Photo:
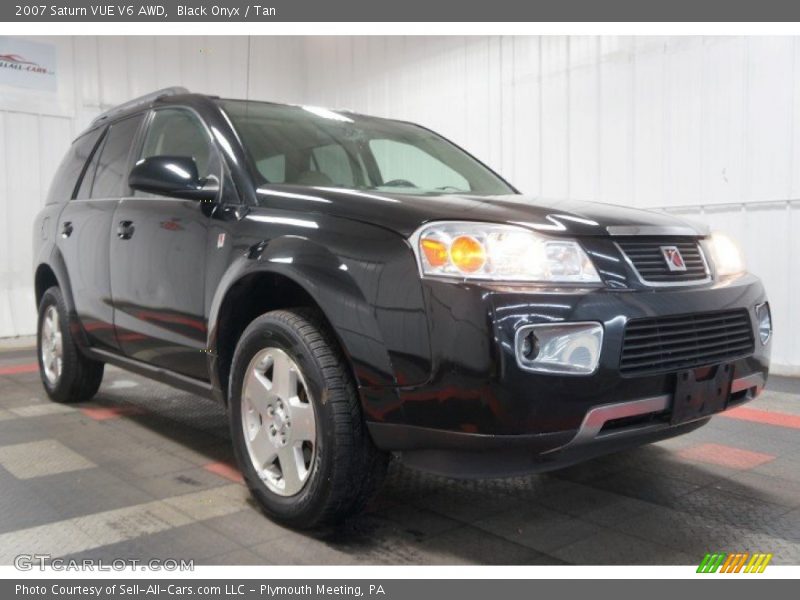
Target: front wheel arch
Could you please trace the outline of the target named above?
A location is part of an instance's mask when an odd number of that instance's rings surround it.
[[[217,310],[209,336],[212,341],[209,346],[213,351],[210,356],[210,372],[212,376],[212,383],[227,405],[228,397],[230,372],[235,350],[242,333],[256,319],[262,315],[274,310],[297,308],[309,308],[317,311],[328,329],[336,339],[346,361],[350,373],[355,377],[355,373],[351,359],[343,342],[320,305],[307,289],[293,278],[277,272],[264,270],[246,274],[235,281],[227,290]]]

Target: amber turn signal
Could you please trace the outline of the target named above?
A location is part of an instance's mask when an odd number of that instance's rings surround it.
[[[482,268],[486,261],[486,254],[484,246],[473,237],[463,235],[454,239],[450,246],[450,257],[452,262],[461,272],[472,273]]]
[[[421,242],[421,246],[428,262],[433,267],[440,267],[446,264],[448,258],[447,245],[441,241],[430,239],[423,239]]]

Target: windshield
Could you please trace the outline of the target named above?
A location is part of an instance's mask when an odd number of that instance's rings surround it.
[[[231,120],[264,183],[343,188],[413,194],[441,194],[464,193],[483,195],[514,194],[514,190],[484,166],[448,141],[421,127],[411,124],[312,107],[289,106],[258,102],[224,100],[221,104]]]

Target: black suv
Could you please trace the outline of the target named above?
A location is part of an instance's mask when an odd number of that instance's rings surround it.
[[[612,205],[527,198],[465,151],[419,125],[315,107],[220,99],[171,87],[102,114],[76,139],[60,167],[35,226],[35,291],[39,308],[38,349],[42,380],[50,397],[61,402],[89,400],[100,386],[105,362],[226,403],[238,464],[253,494],[270,516],[295,526],[310,527],[358,512],[382,478],[391,451],[413,466],[457,477],[495,477],[553,469],[598,455],[688,432],[707,422],[711,415],[754,398],[766,384],[772,322],[762,282],[745,270],[735,243],[671,216]]]

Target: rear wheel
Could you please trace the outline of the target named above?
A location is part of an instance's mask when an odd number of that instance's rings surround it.
[[[274,519],[298,528],[310,528],[337,522],[362,509],[383,478],[388,457],[375,448],[364,424],[354,383],[340,350],[317,312],[306,309],[271,311],[253,321],[240,338],[233,361],[230,390],[230,424],[237,460],[249,488],[265,512]]]
[[[52,400],[65,403],[90,400],[96,393],[102,381],[105,364],[87,358],[80,353],[72,336],[68,315],[61,291],[58,287],[51,287],[45,293],[40,303],[37,333],[37,352],[41,379],[47,393]]]

